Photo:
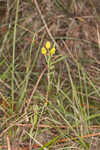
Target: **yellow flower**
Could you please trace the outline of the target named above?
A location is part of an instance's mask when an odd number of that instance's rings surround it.
[[[45,45],[45,47],[42,47],[41,52],[44,56],[45,55],[47,54],[49,56],[50,55],[54,55],[56,50],[55,47],[51,48],[50,49],[51,45],[51,44],[48,40]]]
[[[47,51],[43,46],[41,50],[41,51],[43,55],[46,55]]]
[[[46,48],[49,49],[50,49],[51,44],[48,40],[46,43]]]
[[[56,49],[54,48],[53,47],[50,51],[50,53],[51,55],[55,54]]]

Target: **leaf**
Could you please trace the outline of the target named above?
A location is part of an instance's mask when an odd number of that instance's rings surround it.
[[[33,125],[35,127],[37,123],[38,119],[38,105],[33,105],[34,112],[34,116]]]
[[[61,57],[57,59],[57,60],[52,62],[51,65],[53,65],[65,59],[67,56],[61,56]]]
[[[44,150],[45,149],[46,150],[46,147],[50,148],[49,147],[60,137],[58,136],[54,138],[44,145],[43,144],[43,148],[42,146],[39,150]],[[47,148],[47,150],[48,150],[48,149]]]

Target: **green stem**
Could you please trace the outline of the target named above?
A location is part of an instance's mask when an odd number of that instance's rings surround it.
[[[15,22],[14,29],[13,42],[13,52],[12,65],[12,107],[10,108],[12,108],[11,112],[13,112],[14,98],[14,89],[15,91],[14,86],[14,82],[15,78],[14,74],[15,70],[15,55],[16,41],[16,31],[18,19],[18,12],[19,4],[19,0],[17,0],[16,3],[16,13]]]

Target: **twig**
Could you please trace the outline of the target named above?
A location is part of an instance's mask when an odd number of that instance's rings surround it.
[[[39,13],[43,23],[45,27],[47,32],[51,39],[55,44],[56,48],[57,46],[58,52],[59,50],[63,55],[64,53],[64,51],[60,51],[60,48],[58,44],[56,42],[51,33],[49,29],[43,16],[39,7],[37,0],[32,0],[32,2],[34,2]]]
[[[11,150],[10,140],[8,134],[7,136],[7,140],[8,150]]]
[[[100,132],[92,134],[90,134],[78,137],[70,138],[66,138],[56,141],[59,143],[65,142],[73,140],[77,140],[81,137],[82,138],[87,138],[91,137],[100,136]]]
[[[47,66],[46,66],[40,75],[34,88],[29,99],[28,100],[27,106],[25,111],[27,111],[28,107],[30,104],[33,96],[39,84],[41,79],[45,72],[47,68]]]

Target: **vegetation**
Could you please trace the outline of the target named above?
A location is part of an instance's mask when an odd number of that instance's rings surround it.
[[[54,1],[46,0],[43,1],[39,0],[30,0],[32,1],[24,0],[10,0],[6,1],[2,0],[0,3],[0,20],[1,18],[0,27],[0,149],[3,150],[78,150],[99,150],[100,144],[100,74],[100,27],[99,29],[100,21],[99,11],[98,7],[100,4],[99,0],[71,0],[67,1],[63,0],[52,0]]]

